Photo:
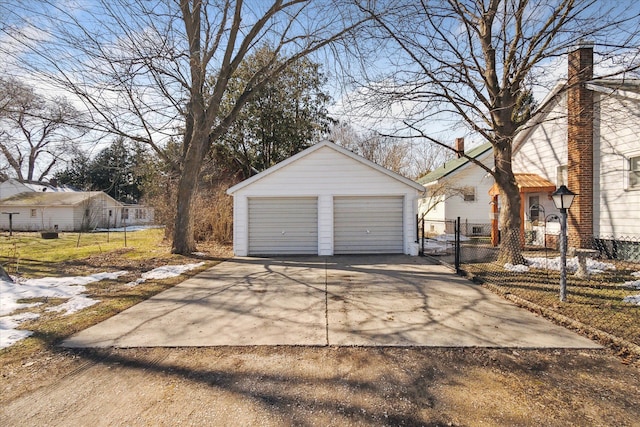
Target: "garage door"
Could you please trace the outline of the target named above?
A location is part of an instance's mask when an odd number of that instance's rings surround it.
[[[249,198],[249,255],[317,254],[318,249],[317,208],[317,198]]]
[[[403,197],[334,197],[334,254],[381,253],[403,253]]]

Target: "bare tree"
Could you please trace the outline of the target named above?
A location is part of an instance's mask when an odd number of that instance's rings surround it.
[[[357,17],[347,5],[337,6],[338,0],[282,0],[251,2],[220,0],[104,0],[87,3],[72,10],[61,7],[57,1],[43,1],[37,4],[27,3],[10,10],[6,8],[2,12],[11,15],[11,22],[21,22],[21,28],[13,25],[5,33],[19,49],[6,49],[5,53],[41,76],[75,94],[92,114],[94,129],[125,137],[148,145],[180,173],[172,252],[186,254],[195,250],[192,211],[192,202],[203,159],[210,148],[236,119],[240,110],[257,92],[289,65],[339,39],[368,17]],[[221,103],[227,92],[230,79],[251,51],[267,42],[273,47],[273,59],[260,65],[238,93],[231,108],[222,110]],[[182,154],[176,163],[163,149],[172,137],[182,140]],[[39,32],[29,31],[37,20]],[[21,14],[22,21],[13,16]]]
[[[370,131],[362,134],[346,123],[335,123],[330,128],[329,139],[357,154],[375,163],[401,175],[414,178],[434,169],[436,164],[446,158],[439,147],[425,146],[416,147],[411,141],[394,137],[382,135],[374,131]]]
[[[553,58],[563,55],[583,37],[588,37],[603,47],[602,58],[638,48],[638,14],[624,4],[590,0],[547,0],[543,1],[481,0],[393,0],[381,3],[354,0],[368,17],[374,19],[376,26],[366,41],[371,45],[374,40],[376,51],[383,51],[392,72],[375,76],[375,83],[368,87],[380,103],[411,102],[414,114],[403,121],[413,137],[418,136],[443,147],[448,146],[431,131],[433,123],[455,117],[472,132],[481,136],[493,145],[495,168],[491,169],[469,158],[493,176],[501,192],[502,207],[500,217],[503,232],[500,261],[517,263],[522,261],[520,250],[520,196],[512,168],[512,140],[523,128],[530,115],[531,90],[544,76],[543,69]],[[618,71],[637,68],[638,62],[619,64]],[[625,55],[628,60],[637,61],[637,55]]]
[[[38,94],[30,87],[15,79],[0,79],[0,152],[12,172],[21,180],[43,180],[50,172],[60,157],[65,155],[70,145],[79,135],[75,126],[79,113],[63,98],[58,97],[50,101]]]

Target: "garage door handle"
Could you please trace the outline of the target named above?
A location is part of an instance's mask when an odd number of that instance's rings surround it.
[[[367,229],[366,232],[368,234],[370,234],[370,230]]]
[[[280,233],[283,235],[287,234],[286,233],[284,230]]]

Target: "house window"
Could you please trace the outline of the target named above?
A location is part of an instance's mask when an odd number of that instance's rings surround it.
[[[557,167],[556,176],[556,184],[558,187],[562,185],[567,185],[568,183],[568,169],[567,165],[561,165]]]
[[[640,189],[640,156],[639,156],[629,158],[628,186],[629,189]]]
[[[471,187],[472,188],[465,188],[463,194],[463,200],[466,202],[473,202],[476,200],[475,195],[475,188]]]
[[[539,196],[530,196],[529,199],[529,211],[530,219],[532,222],[539,221],[540,213]]]
[[[37,216],[37,209],[31,209],[30,212],[30,217],[32,218],[36,218]]]

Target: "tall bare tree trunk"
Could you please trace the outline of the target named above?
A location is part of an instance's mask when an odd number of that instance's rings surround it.
[[[499,263],[524,264],[524,259],[521,253],[521,242],[520,229],[521,225],[520,210],[520,206],[522,202],[520,194],[512,168],[511,158],[512,156],[512,148],[511,143],[507,142],[499,143],[494,146],[495,168],[495,173],[494,178],[500,189],[501,206],[500,217],[499,219],[502,233],[498,261]]]
[[[205,141],[208,137],[208,133],[203,131],[203,129],[198,129],[193,132],[192,138],[186,153],[182,171],[178,185],[177,200],[177,210],[175,220],[172,249],[172,253],[185,254],[190,254],[196,250],[196,246],[194,235],[193,221],[195,220],[192,215],[192,204],[194,196],[197,190],[199,173],[201,169],[205,150],[208,146]]]

